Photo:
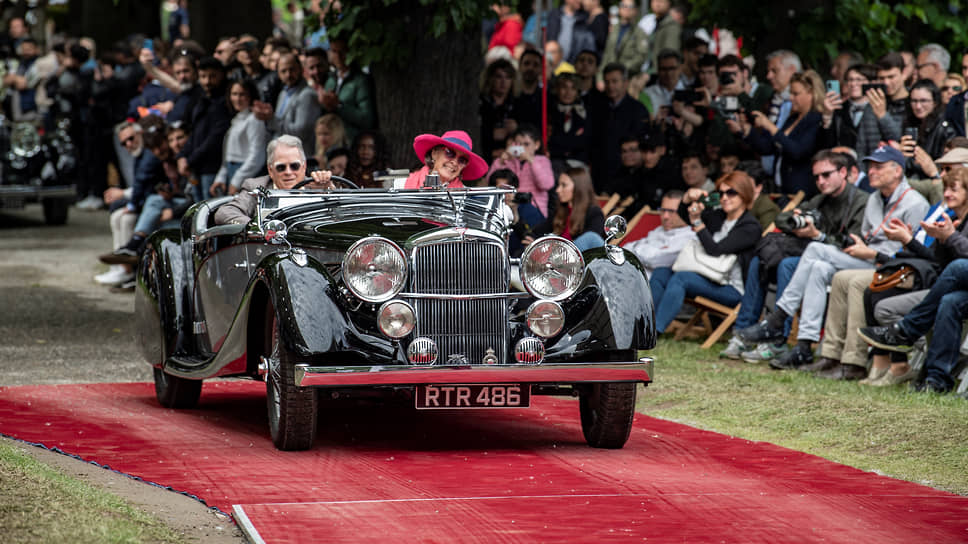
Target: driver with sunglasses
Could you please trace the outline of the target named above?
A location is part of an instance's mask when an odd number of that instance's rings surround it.
[[[243,182],[241,191],[229,202],[221,206],[215,211],[215,224],[246,224],[254,217],[257,207],[257,199],[248,192],[257,188],[277,189],[290,189],[306,178],[306,155],[301,141],[297,136],[283,135],[271,140],[267,146],[267,164],[269,175],[248,179]],[[310,174],[314,181],[304,187],[311,189],[334,189],[330,171],[315,171]]]

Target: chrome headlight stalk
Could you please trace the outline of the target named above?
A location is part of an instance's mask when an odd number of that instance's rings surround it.
[[[521,257],[520,273],[522,282],[529,293],[538,298],[556,301],[563,300],[573,295],[579,288],[584,272],[584,261],[581,253],[571,241],[558,236],[545,236],[531,243]]]
[[[372,303],[384,302],[396,296],[406,284],[408,270],[405,253],[397,244],[385,238],[379,237],[366,237],[353,244],[345,254],[342,264],[343,281],[353,294],[361,300]]]
[[[604,229],[606,237],[606,243],[605,248],[608,259],[614,264],[621,266],[626,262],[625,254],[621,247],[611,244],[612,240],[616,242],[620,240],[625,236],[628,226],[627,222],[624,217],[617,215],[613,215],[606,220]]]
[[[380,308],[378,312],[378,324],[379,328],[384,335],[394,339],[399,339],[408,335],[413,329],[416,323],[415,312],[411,305],[406,302],[399,300],[392,300],[384,303]]]

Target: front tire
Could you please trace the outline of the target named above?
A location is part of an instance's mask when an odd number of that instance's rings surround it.
[[[614,449],[622,448],[629,438],[633,422],[636,393],[636,383],[603,383],[591,385],[580,393],[580,414],[583,433],[587,443],[592,447]]]
[[[270,305],[267,318],[268,328],[269,367],[266,377],[268,419],[272,441],[277,448],[284,451],[306,450],[312,447],[316,431],[318,403],[315,389],[295,386],[295,365],[290,354],[281,341],[280,325]]]
[[[155,367],[153,371],[156,396],[161,405],[167,408],[182,409],[194,408],[198,402],[202,386],[202,380],[191,380],[167,374],[162,369]]]

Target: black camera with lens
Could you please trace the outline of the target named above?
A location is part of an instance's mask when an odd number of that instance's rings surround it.
[[[737,114],[740,110],[738,97],[734,96],[720,96],[712,101],[711,107],[723,117],[732,120],[737,120]]]
[[[531,203],[532,199],[532,193],[528,192],[516,192],[513,198],[512,202],[519,205],[523,204],[527,204]]]
[[[791,219],[791,226],[793,230],[804,228],[812,224],[818,227],[821,215],[818,210],[812,210],[803,211],[799,214],[794,214]]]
[[[731,72],[720,72],[719,77],[719,83],[724,86],[732,84],[735,80],[735,73]]]

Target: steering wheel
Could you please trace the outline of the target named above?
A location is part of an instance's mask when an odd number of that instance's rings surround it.
[[[352,181],[346,178],[339,176],[334,175],[330,178],[334,182],[339,182],[344,185],[352,189],[361,189],[358,185]],[[295,185],[291,188],[292,190],[299,189],[315,181],[310,177],[306,177],[303,181],[301,181]]]

